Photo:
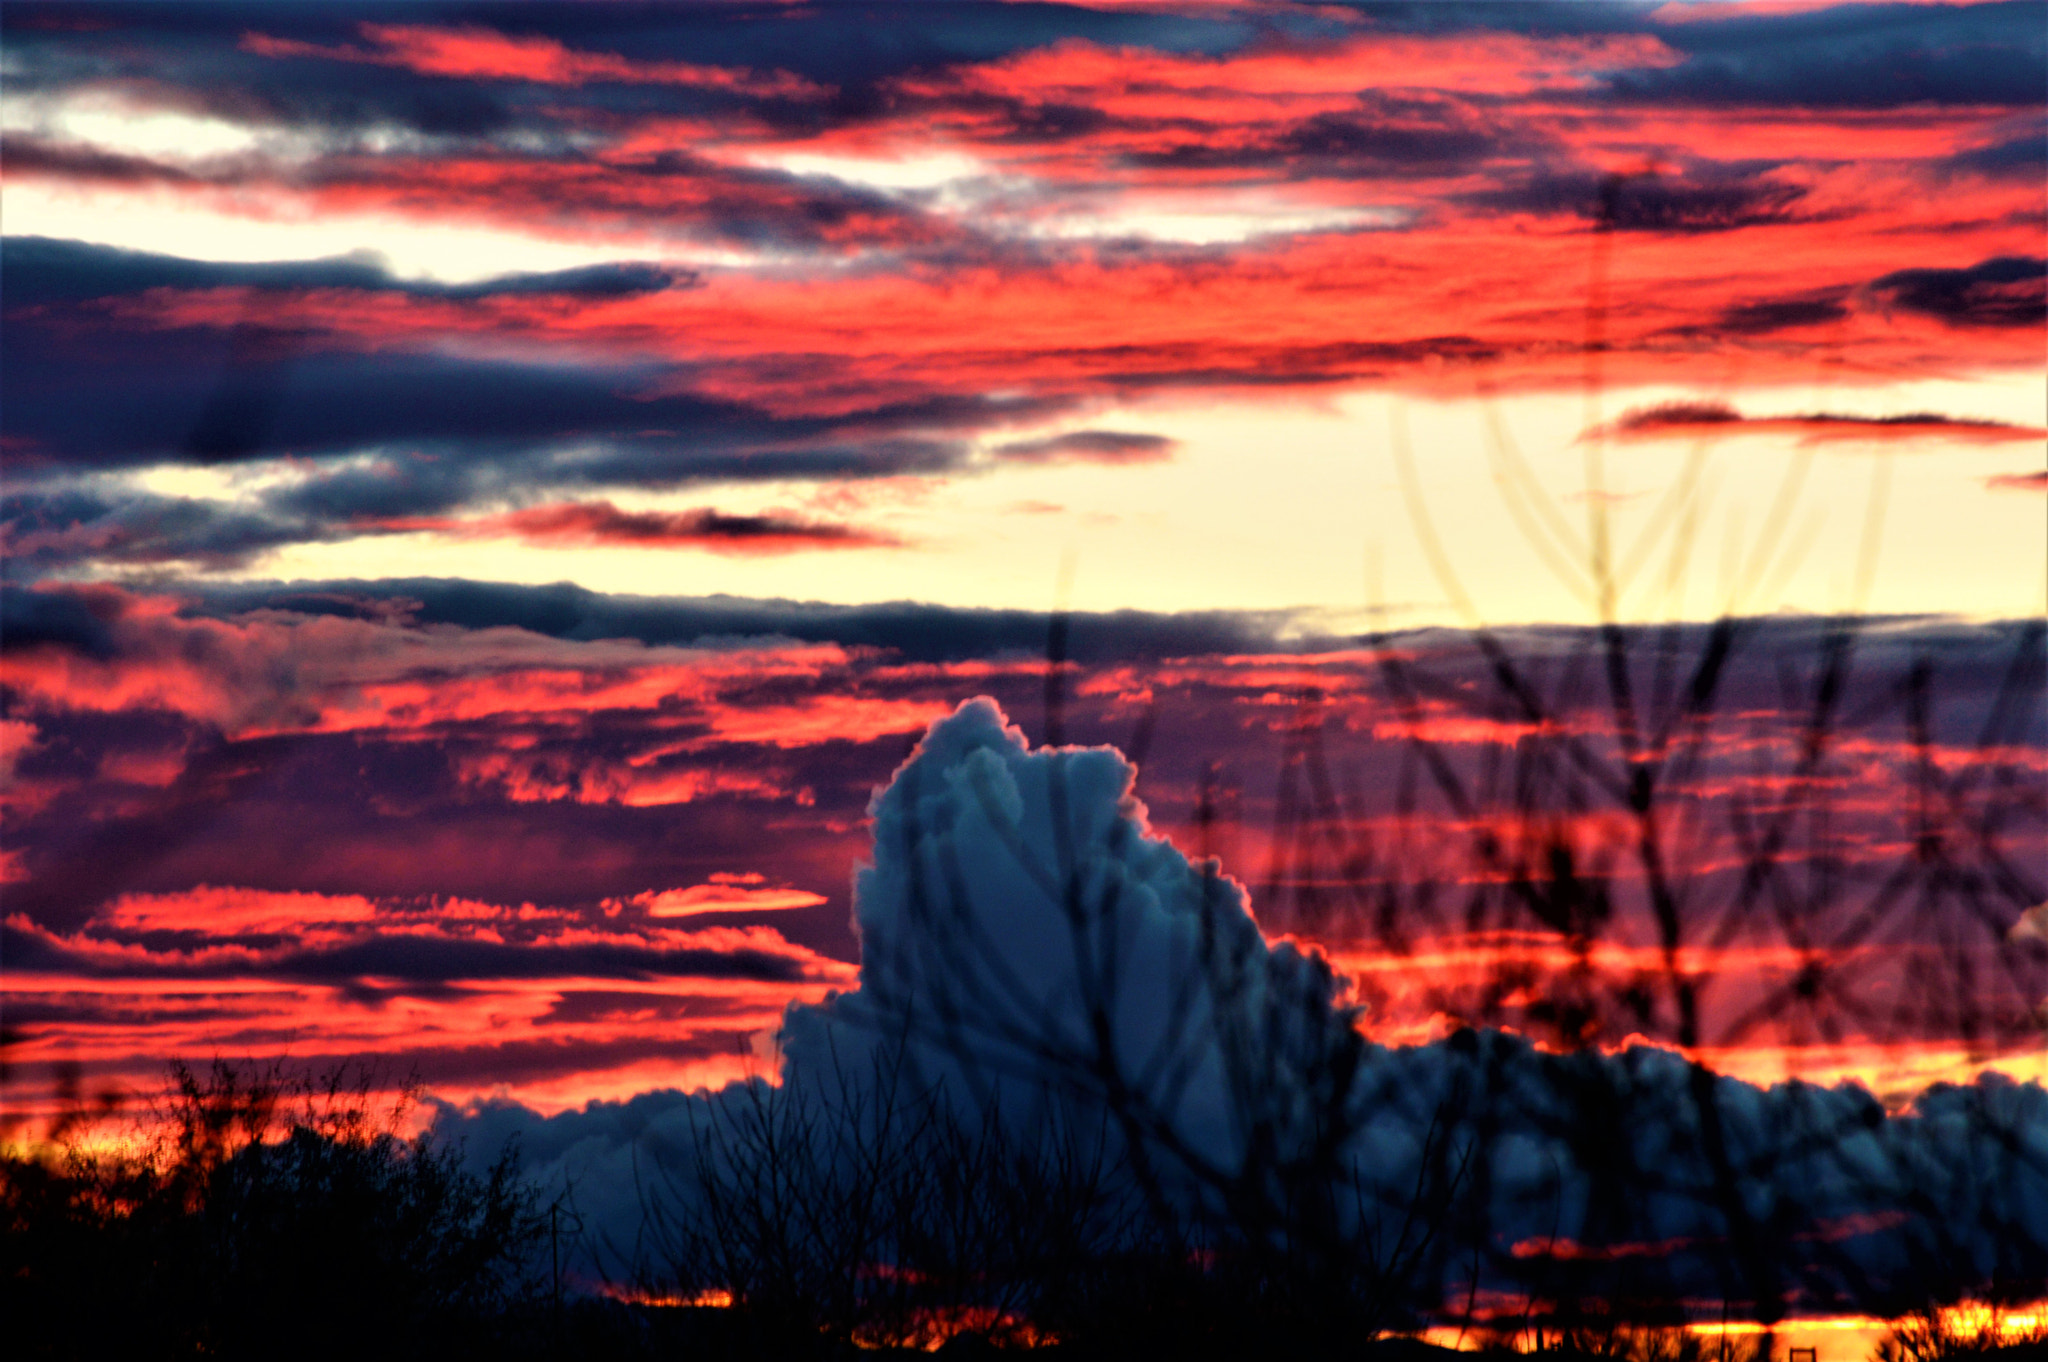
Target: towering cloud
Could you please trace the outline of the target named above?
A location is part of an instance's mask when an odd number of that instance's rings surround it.
[[[1096,1112],[1164,1198],[1163,1211],[1230,1235],[1279,1236],[1310,1254],[1355,1254],[1358,1270],[1393,1275],[1418,1307],[1452,1309],[1461,1289],[1561,1301],[1600,1297],[1671,1306],[1716,1299],[1766,1318],[1829,1305],[1877,1308],[1907,1292],[2035,1281],[2048,1256],[2048,1093],[1995,1077],[1931,1091],[1899,1115],[1858,1087],[1750,1086],[1659,1048],[1548,1054],[1507,1033],[1463,1030],[1433,1044],[1393,1049],[1366,1044],[1340,978],[1319,954],[1261,936],[1240,886],[1151,833],[1131,793],[1132,767],[1109,748],[1031,750],[991,702],[977,699],[936,725],[874,803],[874,862],[859,873],[855,907],[864,946],[859,988],[820,1005],[793,1004],[780,1031],[781,1083],[599,1105],[541,1122],[504,1104],[443,1113],[443,1129],[482,1141],[521,1130],[540,1176],[575,1188],[613,1254],[636,1241],[649,1204],[623,1181],[647,1158],[673,1175],[652,1207],[670,1225],[689,1221],[753,1147],[705,1134],[743,1131],[790,1103],[803,1113],[801,1157],[843,1161],[861,1140],[834,1137],[834,1122],[866,1131],[879,1109],[939,1086],[945,1109],[972,1126],[991,1113]],[[1391,1250],[1379,1232],[1402,1215],[1428,1224],[1430,1248]]]
[[[953,1069],[962,1088],[993,1096],[996,1077],[1056,1088],[1111,1105],[1178,1161],[1217,1185],[1240,1177],[1251,1157],[1303,1158],[1356,1059],[1361,1041],[1322,956],[1261,939],[1242,888],[1212,862],[1199,867],[1150,829],[1131,792],[1136,771],[1111,748],[1028,750],[992,701],[981,698],[934,727],[874,805],[875,861],[856,877],[855,905],[862,946],[861,989],[824,1010],[793,1012],[782,1041],[794,1075],[822,1067],[849,1048],[833,1031],[914,1041],[924,1066]]]

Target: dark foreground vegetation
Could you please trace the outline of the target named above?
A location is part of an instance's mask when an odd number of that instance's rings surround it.
[[[365,1084],[289,1082],[276,1071],[216,1064],[204,1074],[174,1065],[164,1094],[139,1121],[115,1124],[74,1105],[39,1142],[10,1148],[0,1169],[0,1216],[5,1229],[0,1288],[7,1351],[13,1357],[297,1357],[444,1356],[513,1337],[535,1307],[534,1252],[541,1228],[510,1152],[482,1176],[463,1170],[460,1150],[399,1134],[403,1102],[379,1113]]]
[[[1959,1325],[1939,1308],[1971,1294],[2011,1307],[2044,1294],[2038,1090],[2007,1084],[1948,1091],[1952,1143],[1869,1145],[1888,1118],[1874,1100],[1804,1089],[1759,1116],[1702,1064],[1668,1055],[1628,1067],[1598,1043],[1632,1030],[1681,1048],[1741,1044],[1762,1015],[1881,1041],[1949,1020],[1994,1051],[2037,1034],[2041,964],[2015,926],[2044,891],[2032,862],[2048,807],[2022,756],[2038,742],[2044,630],[2012,630],[2002,679],[1970,708],[1976,738],[1955,770],[1934,759],[1933,666],[1886,669],[1851,716],[1857,625],[1823,625],[1811,655],[1777,664],[1795,730],[1754,744],[1781,794],[1768,803],[1712,797],[1741,623],[1663,634],[1609,630],[1532,663],[1476,631],[1482,686],[1457,686],[1384,652],[1380,681],[1410,725],[1390,819],[1352,809],[1313,694],[1299,697],[1258,925],[1210,860],[1168,872],[1117,817],[1092,822],[1067,757],[1015,756],[1023,794],[993,787],[1001,762],[963,761],[971,782],[919,790],[910,767],[881,811],[860,991],[800,1021],[807,1062],[693,1104],[684,1136],[642,1150],[639,1230],[584,1229],[573,1188],[522,1178],[517,1157],[405,1134],[406,1103],[379,1105],[370,1081],[305,1082],[255,1067],[172,1068],[164,1093],[139,1117],[71,1096],[56,1126],[0,1155],[0,1308],[10,1357],[540,1357],[796,1358],[1026,1351],[1048,1357],[1427,1357],[1423,1326],[1464,1319],[1473,1341],[1564,1356],[1670,1362],[1784,1355],[1765,1333],[1711,1341],[1680,1327],[1709,1298],[1766,1320],[1814,1310],[1896,1317],[1889,1360],[2044,1355],[2044,1334]],[[1374,1048],[1321,958],[1272,947],[1260,930],[1320,927],[1398,958],[1448,930],[1539,933],[1577,962],[1560,972],[1447,981],[1435,1008],[1472,1023],[1424,1052]],[[1885,815],[1905,826],[1895,862],[1852,863],[1830,793],[1836,748],[1889,726],[1913,761]],[[1684,964],[1685,947],[1752,940],[1797,947],[1806,965],[1716,1029],[1713,991],[1739,984]],[[1903,980],[1859,976],[1852,948],[1895,922],[1938,926]],[[1181,954],[1145,965],[1130,885],[1170,888],[1148,909],[1203,924]],[[1521,738],[1464,755],[1422,735],[1428,705],[1520,726]],[[1610,979],[1591,962],[1632,923],[1651,922],[1663,965]],[[1035,982],[985,928],[1012,909],[1047,927]],[[1154,1039],[1133,1043],[1123,999],[1146,968],[1168,980]],[[1205,1082],[1228,1121],[1227,1158],[1192,1136],[1187,1110]],[[1055,623],[1044,736],[1061,739],[1061,652]],[[1553,1167],[1514,1193],[1516,1149],[1536,1140]],[[1677,1140],[1648,1157],[1634,1140],[1656,1121]],[[1001,853],[960,860],[972,821]],[[1555,1227],[1569,1197],[1584,1207],[1574,1241]],[[1606,707],[1605,734],[1575,718]]]
[[[165,1093],[140,1122],[122,1127],[77,1103],[39,1140],[11,1145],[0,1163],[0,1305],[11,1358],[835,1358],[1033,1356],[1051,1359],[1286,1357],[1422,1362],[1455,1354],[1394,1332],[1384,1275],[1337,1279],[1260,1236],[1179,1229],[1148,1213],[1140,1180],[1085,1130],[1042,1130],[1020,1142],[999,1119],[964,1126],[931,1100],[899,1100],[827,1131],[805,1102],[753,1102],[722,1128],[706,1127],[701,1185],[651,1193],[651,1233],[671,1283],[723,1283],[690,1302],[615,1283],[600,1291],[563,1289],[560,1206],[542,1206],[508,1150],[484,1173],[465,1171],[461,1149],[397,1132],[404,1104],[375,1108],[367,1084],[285,1082],[276,1071],[216,1063],[204,1074],[174,1065]],[[1755,1362],[1784,1353],[1762,1334],[1721,1341],[1631,1316],[1581,1308],[1575,1317],[1511,1320],[1464,1343],[1488,1353],[1637,1362]],[[2002,1330],[1996,1310],[1965,1324],[1932,1308],[1900,1321],[1878,1356],[1885,1362],[2048,1356],[2048,1329]],[[797,1153],[823,1135],[840,1146],[830,1174]],[[892,1269],[878,1272],[871,1255],[886,1245]]]

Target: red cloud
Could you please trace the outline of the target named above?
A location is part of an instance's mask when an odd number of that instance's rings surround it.
[[[1599,437],[1636,441],[1732,435],[1792,435],[1802,443],[1864,443],[1905,444],[1924,441],[1977,444],[2037,442],[2048,438],[2048,429],[1931,413],[1876,417],[1829,413],[1747,418],[1723,403],[1677,402],[1630,412],[1615,421],[1585,433],[1580,439]]]
[[[1031,463],[1076,462],[1114,465],[1163,461],[1171,457],[1178,442],[1164,436],[1103,430],[1082,430],[1029,440],[1009,442],[996,447],[995,454],[1006,460]]]
[[[819,88],[787,71],[763,75],[748,71],[678,62],[639,62],[614,54],[572,50],[556,39],[539,36],[511,36],[480,26],[447,27],[362,23],[358,31],[375,46],[367,49],[348,45],[328,46],[246,32],[240,40],[241,49],[263,56],[282,58],[317,58],[400,67],[424,74],[460,79],[509,80],[576,87],[593,81],[689,85],[742,91],[759,96],[803,97],[820,94]]]
[[[1558,1261],[1614,1261],[1633,1258],[1665,1259],[1680,1251],[1706,1241],[1681,1237],[1660,1241],[1629,1241],[1603,1245],[1585,1245],[1568,1238],[1533,1239],[1516,1242],[1511,1249],[1511,1255],[1518,1259],[1543,1258]]]
[[[906,698],[820,693],[797,703],[730,706],[711,715],[715,741],[765,744],[787,749],[837,741],[865,742],[891,734],[915,734],[953,709],[955,702],[947,698]]]
[[[683,804],[719,796],[809,803],[813,799],[807,789],[790,789],[771,772],[657,764],[662,748],[655,752],[624,760],[609,760],[576,753],[499,750],[454,755],[451,760],[459,779],[468,784],[494,788],[514,804],[566,800],[588,804],[617,803],[631,808]]]
[[[606,916],[459,900],[373,902],[363,896],[273,892],[203,885],[183,893],[126,895],[103,908],[87,930],[66,936],[14,916],[6,925],[65,963],[13,961],[0,982],[0,1000],[17,1017],[32,1009],[93,1018],[90,1025],[26,1022],[9,1060],[32,1070],[59,1056],[78,1059],[93,1073],[145,1091],[155,1084],[160,1056],[214,1053],[231,1034],[238,1057],[319,1065],[323,1057],[388,1061],[393,1073],[416,1072],[455,1098],[497,1090],[551,1108],[607,1091],[722,1082],[733,1076],[731,1058],[752,1034],[775,1028],[789,1002],[811,1001],[854,981],[853,965],[823,957],[764,926],[675,929],[636,915]],[[501,946],[509,942],[574,960],[576,947],[685,951],[710,960],[725,955],[785,962],[788,977],[780,981],[700,972],[663,977],[477,973],[428,988],[400,979],[317,977],[291,965],[304,954],[393,938],[425,944]],[[116,939],[128,934],[167,932],[187,939],[176,949]],[[37,1095],[17,1084],[8,1093],[10,1107],[36,1107]],[[260,948],[236,943],[243,937],[268,939]],[[712,885],[718,893],[746,893],[744,887]],[[757,890],[793,900],[801,891]]]
[[[463,538],[516,538],[535,544],[695,547],[732,555],[778,554],[817,548],[901,547],[902,540],[884,533],[779,514],[729,515],[709,507],[677,512],[631,512],[603,501],[553,504],[480,517],[391,519],[375,522],[377,528],[394,531],[427,530]]]
[[[1068,40],[1006,59],[933,77],[910,77],[899,84],[907,93],[936,94],[959,88],[1033,100],[1080,102],[1126,118],[1216,121],[1234,119],[1264,121],[1309,111],[1355,107],[1360,89],[1455,91],[1497,97],[1584,86],[1600,70],[1673,64],[1680,56],[1653,36],[1604,34],[1547,38],[1505,33],[1465,33],[1441,37],[1383,34],[1330,43],[1281,46],[1223,57],[1185,55]]]
[[[744,885],[718,881],[732,878],[719,876],[710,883],[636,896],[631,902],[651,916],[662,918],[691,917],[709,914],[786,910],[818,906],[829,902],[825,896],[799,889]]]
[[[311,929],[325,932],[363,928],[375,922],[375,905],[362,895],[323,895],[201,885],[179,894],[128,894],[103,907],[95,919],[111,927],[137,931],[173,931],[215,936],[288,933],[299,936]]]

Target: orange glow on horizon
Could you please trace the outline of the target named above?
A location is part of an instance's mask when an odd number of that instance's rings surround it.
[[[1839,1357],[1844,1352],[1852,1359],[1872,1357],[1895,1329],[1930,1325],[1943,1336],[1983,1341],[1995,1345],[2039,1341],[2048,1336],[2048,1300],[2001,1306],[1971,1300],[1935,1308],[1930,1315],[1890,1319],[1866,1315],[1794,1316],[1771,1323],[1742,1319],[1687,1321],[1683,1331],[1709,1344],[1723,1339],[1753,1344],[1767,1336],[1774,1349],[1815,1347],[1822,1362]],[[1478,1352],[1504,1346],[1515,1352],[1534,1352],[1543,1348],[1543,1334],[1556,1335],[1546,1320],[1527,1320],[1528,1303],[1500,1298],[1467,1323],[1432,1325],[1418,1336],[1428,1343],[1460,1351]]]

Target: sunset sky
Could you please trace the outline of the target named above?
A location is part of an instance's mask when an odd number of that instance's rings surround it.
[[[2048,608],[2048,25],[2043,4],[1582,3],[1578,4],[10,5],[5,9],[0,724],[6,1107],[48,1111],[71,1064],[88,1090],[148,1091],[166,1058],[372,1059],[452,1105],[498,1096],[543,1114],[770,1067],[783,1008],[854,986],[853,868],[872,857],[868,804],[934,721],[986,694],[1027,734],[1130,750],[1153,829],[1243,881],[1260,924],[1327,949],[1388,1043],[1484,1021],[1561,1045],[1647,1037],[1748,1077],[1860,1078],[1890,1103],[1988,1065],[2040,1078],[2048,899],[2048,734],[2038,621]],[[1630,740],[1586,662],[1595,625],[1623,625],[1653,707],[1680,705],[1647,640],[1697,659],[1720,617],[1745,621],[1684,792],[1694,893],[1679,954],[1663,950],[1627,862],[1626,794],[1600,785],[1545,827],[1616,877],[1611,921],[1373,909],[1362,884],[1511,882],[1512,866],[1473,860],[1494,806],[1460,808],[1422,751],[1482,784],[1492,756],[1564,734],[1608,761]],[[1476,626],[1534,676],[1544,714],[1511,707]],[[1868,616],[1844,690],[1828,689],[1829,619]],[[1682,973],[1707,983],[1691,1035],[1660,988]],[[1053,612],[1068,612],[1056,699],[1046,685]]]

